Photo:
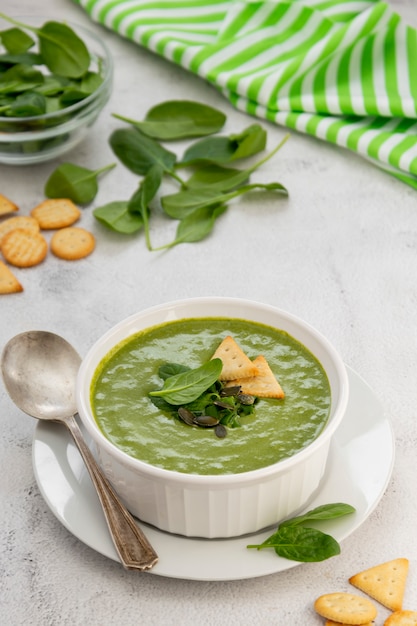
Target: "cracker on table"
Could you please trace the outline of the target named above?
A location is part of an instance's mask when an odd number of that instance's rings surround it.
[[[406,610],[394,611],[384,622],[384,626],[417,626],[417,611]]]
[[[5,235],[2,240],[2,246],[1,251],[6,261],[15,266],[20,267],[31,267],[42,262],[46,256],[48,247],[45,238],[38,232],[33,232],[23,229],[14,229]]]
[[[64,198],[58,198],[56,199],[49,199],[45,200],[31,210],[31,216],[37,220],[41,229],[46,230],[57,229],[70,226],[76,222],[81,216],[81,211],[71,200]]]
[[[336,592],[323,595],[316,599],[314,606],[317,613],[326,619],[332,620],[345,625],[354,626],[361,626],[373,620],[377,614],[377,610],[374,604],[368,599],[353,594],[342,592]]]
[[[223,364],[223,367],[219,379],[224,381],[253,376],[257,374],[258,370],[256,366],[243,351],[231,336],[227,336],[220,344],[213,355],[211,359],[220,358]]]
[[[349,626],[345,624],[344,624],[340,622],[337,622],[333,620],[326,620],[324,626]],[[359,626],[375,626],[375,624],[373,621],[362,624]]]
[[[14,216],[6,219],[0,222],[0,245],[1,247],[4,236],[11,231],[17,229],[21,229],[28,230],[35,233],[39,232],[40,228],[38,223],[33,217],[29,216]]]
[[[0,195],[0,215],[4,215],[18,211],[18,206],[5,196],[1,194]]]
[[[259,397],[281,399],[285,397],[285,394],[280,384],[274,375],[267,361],[264,356],[260,355],[252,363],[258,368],[258,373],[256,376],[244,378],[240,378],[227,382],[226,386],[236,385],[241,387],[241,393]]]
[[[23,291],[23,288],[21,284],[10,269],[4,262],[0,260],[0,294],[6,294],[17,293]]]
[[[95,239],[93,234],[83,228],[77,227],[69,227],[58,230],[53,236],[50,243],[51,251],[58,257],[67,260],[77,260],[85,257],[92,253],[95,247]]]
[[[401,609],[405,590],[409,564],[408,558],[398,558],[391,561],[380,564],[358,573],[349,578],[349,582],[354,586],[376,600],[385,607],[393,611],[397,611]]]

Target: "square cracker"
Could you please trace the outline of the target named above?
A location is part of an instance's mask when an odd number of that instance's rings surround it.
[[[376,600],[385,607],[393,611],[401,610],[403,601],[409,565],[408,559],[404,558],[398,558],[391,561],[380,564],[358,573],[349,578],[349,582],[354,586]]]
[[[285,394],[280,384],[274,375],[265,357],[261,355],[254,359],[253,364],[258,368],[258,374],[252,377],[240,378],[230,381],[225,385],[227,386],[236,385],[241,387],[241,391],[242,393],[259,397],[281,399],[285,397]]]
[[[258,368],[247,356],[231,336],[227,336],[218,347],[212,357],[212,359],[216,358],[220,358],[224,364],[219,378],[224,381],[233,380],[239,378],[247,378],[258,374]]]
[[[13,273],[6,264],[0,261],[0,294],[4,294],[17,293],[23,291],[23,287]]]

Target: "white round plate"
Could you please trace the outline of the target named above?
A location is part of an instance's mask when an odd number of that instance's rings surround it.
[[[332,441],[328,463],[322,485],[305,510],[331,502],[345,502],[355,507],[356,512],[343,518],[320,523],[317,527],[330,534],[340,542],[358,528],[374,510],[385,490],[391,475],[394,459],[394,439],[392,429],[379,401],[366,383],[349,368],[350,396],[346,417],[336,432]],[[53,513],[70,532],[91,548],[113,560],[119,560],[109,534],[96,493],[76,447],[64,427],[57,424],[40,422],[36,428],[33,441],[33,463],[36,480],[43,497]],[[159,561],[149,573],[174,578],[217,581],[253,578],[286,570],[301,564],[277,556],[273,550],[261,550],[247,549],[246,545],[261,543],[272,533],[271,529],[248,536],[229,539],[193,539],[170,534],[143,524],[141,525],[159,556]]]

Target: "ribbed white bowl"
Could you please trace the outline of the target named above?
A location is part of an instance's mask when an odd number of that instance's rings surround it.
[[[150,308],[134,315],[121,322],[104,334],[94,345],[83,360],[78,374],[76,394],[79,414],[96,447],[98,458],[106,474],[131,512],[140,519],[166,531],[178,534],[210,538],[236,536],[257,531],[277,523],[302,508],[318,489],[325,470],[331,438],[345,414],[349,392],[347,372],[341,358],[328,340],[302,320],[271,306],[241,299],[209,297],[176,301]],[[331,408],[328,423],[316,440],[295,455],[276,464],[245,473],[209,476],[179,473],[155,467],[129,456],[106,439],[95,422],[90,403],[90,391],[92,378],[99,363],[116,344],[141,330],[165,322],[198,317],[225,317],[245,319],[261,323],[286,331],[310,350],[321,363],[328,377],[331,391]]]

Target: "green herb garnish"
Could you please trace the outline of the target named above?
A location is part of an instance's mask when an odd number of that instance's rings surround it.
[[[247,548],[254,548],[258,550],[270,548],[274,549],[278,556],[295,561],[308,562],[317,562],[327,559],[340,553],[340,546],[334,538],[314,528],[306,527],[305,524],[316,521],[333,519],[354,513],[356,509],[350,505],[342,503],[334,503],[320,506],[304,514],[282,522],[276,531],[261,544],[248,545]]]
[[[235,428],[240,426],[239,418],[253,413],[256,398],[240,393],[240,387],[225,387],[222,382],[218,380],[222,369],[222,361],[218,359],[213,359],[194,370],[181,364],[167,363],[160,366],[158,373],[164,384],[160,390],[150,392],[149,395],[152,402],[162,411],[176,417],[188,425],[210,428],[215,428],[216,437],[223,438],[226,434],[225,426]]]

